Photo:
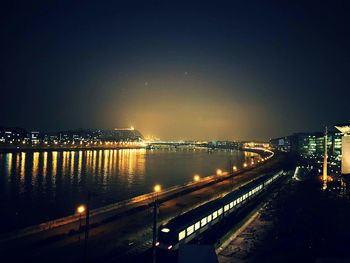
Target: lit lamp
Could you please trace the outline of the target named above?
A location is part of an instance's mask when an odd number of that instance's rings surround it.
[[[197,182],[200,180],[200,176],[196,174],[197,175],[194,175],[193,179],[196,183]]]
[[[237,166],[233,166],[233,171],[237,171]]]
[[[158,184],[156,184],[153,189],[155,193],[154,204],[153,221],[153,244],[152,242],[153,248],[153,263],[157,262],[156,261],[156,252],[157,234],[157,225],[158,209],[159,205],[158,204],[157,194],[161,191],[161,186]]]
[[[78,205],[77,212],[79,215],[79,242],[80,240],[80,233],[82,222],[81,218],[83,213],[86,211],[84,210],[86,210],[84,205],[80,205],[79,207]]]
[[[154,192],[158,193],[159,192],[161,191],[161,186],[158,184],[154,186]]]
[[[243,166],[245,168],[248,166],[247,163],[244,163]]]
[[[216,172],[217,175],[222,175],[222,170],[221,169],[217,169]]]

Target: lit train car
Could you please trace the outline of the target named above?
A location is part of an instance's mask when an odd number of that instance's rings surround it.
[[[250,200],[255,197],[264,190],[274,181],[283,174],[283,170],[277,173],[265,175],[224,196],[224,197],[207,203],[172,219],[164,225],[160,227],[158,234],[158,240],[156,244],[160,249],[169,250],[177,250],[181,244],[187,243],[201,234],[230,214],[238,209]]]

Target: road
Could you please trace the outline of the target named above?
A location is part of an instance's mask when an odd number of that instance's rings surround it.
[[[91,228],[87,252],[88,261],[93,262],[126,262],[127,259],[142,252],[151,247],[152,228],[152,209],[146,204],[131,210],[121,210],[111,218]],[[42,261],[59,262],[79,262],[83,260],[84,250],[83,234],[81,234],[81,240],[79,240],[79,233],[68,233],[62,234],[62,230],[59,235],[53,236],[45,236],[45,233],[13,241],[6,244],[1,248],[2,252],[1,258],[6,258],[12,261],[26,260],[44,262]],[[252,170],[239,175],[232,179],[228,179],[207,187],[173,198],[162,203],[160,208],[159,221],[161,223],[166,221],[173,217],[211,200],[219,197],[227,193],[267,171],[280,163],[280,157],[275,157],[265,164]]]

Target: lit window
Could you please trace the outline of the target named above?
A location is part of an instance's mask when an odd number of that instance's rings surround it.
[[[187,227],[187,236],[191,235],[194,231],[194,225],[190,225],[192,226]]]
[[[223,213],[223,209],[221,207],[218,211],[218,215],[221,215]]]
[[[233,202],[231,202],[230,205],[230,210],[233,206]]]
[[[218,214],[217,215],[217,211],[215,211],[216,212],[213,212],[212,216],[214,220],[216,218]]]
[[[194,228],[195,231],[199,229],[200,227],[200,221],[197,222],[197,224],[196,222],[194,227],[195,229]]]
[[[207,223],[207,218],[206,217],[202,219],[201,222],[201,227],[205,226]]]
[[[229,210],[229,205],[228,204],[224,206],[224,210],[225,212]]]
[[[186,236],[186,231],[184,230],[182,231],[178,234],[178,237],[179,241],[185,238]]]
[[[212,215],[209,215],[207,218],[208,224],[212,219]]]
[[[170,232],[170,229],[166,228],[162,228],[164,229],[161,229],[161,232],[167,233]]]

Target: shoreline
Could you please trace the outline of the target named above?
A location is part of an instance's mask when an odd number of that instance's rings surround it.
[[[74,151],[95,150],[110,150],[137,149],[145,149],[148,147],[142,146],[138,146],[126,147],[128,146],[120,147],[102,147],[98,146],[100,147],[78,147],[74,148],[70,147],[50,147],[44,148],[46,147],[30,148],[0,148],[0,153],[10,153],[31,152],[46,152],[44,151],[50,152],[61,151],[59,152],[66,151]]]

